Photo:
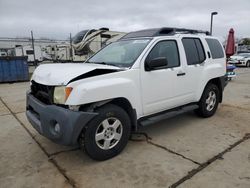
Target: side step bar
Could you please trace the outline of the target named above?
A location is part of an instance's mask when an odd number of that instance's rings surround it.
[[[180,107],[168,110],[157,114],[152,116],[143,118],[138,120],[138,125],[141,126],[146,126],[159,122],[159,121],[167,119],[175,116],[181,114],[197,109],[199,106],[197,104],[193,104],[191,105],[187,105]]]

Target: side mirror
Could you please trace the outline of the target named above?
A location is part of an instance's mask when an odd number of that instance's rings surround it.
[[[159,57],[154,59],[153,59],[150,61],[146,61],[145,64],[145,70],[147,71],[156,70],[160,69],[167,68],[168,63],[166,58],[164,57]]]

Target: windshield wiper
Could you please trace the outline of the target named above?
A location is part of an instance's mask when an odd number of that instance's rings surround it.
[[[119,67],[115,64],[103,62],[91,62],[87,61],[84,63],[89,63],[98,64],[107,65],[116,66]]]

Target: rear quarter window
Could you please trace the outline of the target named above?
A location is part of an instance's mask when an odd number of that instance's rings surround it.
[[[212,57],[212,59],[224,58],[224,52],[222,47],[220,43],[217,39],[210,39],[206,38],[206,41],[209,47]]]

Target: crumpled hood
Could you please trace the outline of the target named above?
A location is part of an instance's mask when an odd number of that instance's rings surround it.
[[[45,85],[49,85],[53,86],[58,85],[64,85],[68,84],[68,82],[77,77],[89,72],[97,69],[116,70],[120,69],[120,68],[113,66],[85,63],[66,63],[60,64],[56,63],[58,64],[46,64],[38,66],[35,70],[32,76],[31,80],[33,80],[38,83]]]

